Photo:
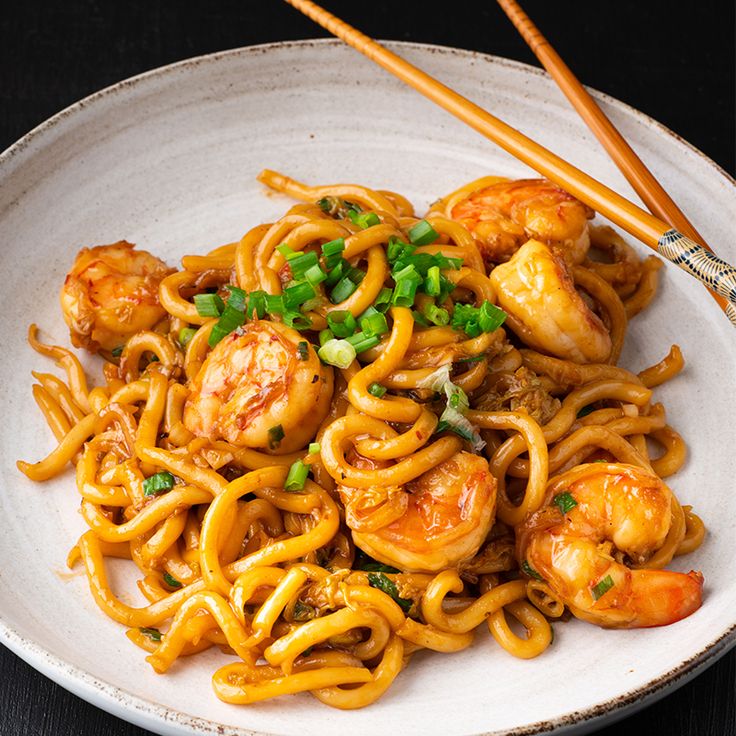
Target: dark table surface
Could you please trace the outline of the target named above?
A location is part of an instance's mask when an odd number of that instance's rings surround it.
[[[144,3],[113,3],[100,0],[79,0],[53,4],[30,0],[5,3],[0,20],[0,151],[47,117],[88,94],[137,73],[184,58],[235,47],[272,41],[326,36],[322,31],[279,0],[225,0],[215,3],[180,0],[150,0]],[[732,0],[677,3],[662,0],[570,1],[526,0],[525,8],[583,82],[626,102],[659,120],[711,157],[732,176],[736,171],[736,65],[734,4]],[[455,0],[440,12],[428,10],[433,4],[415,0],[403,2],[339,3],[334,0],[323,4],[374,37],[434,43],[471,49],[537,64],[501,11],[491,0]],[[142,736],[145,731],[117,719],[80,700],[37,673],[9,651],[0,646],[0,736],[28,736]],[[732,651],[691,682],[644,710],[598,732],[604,736],[622,733],[666,734],[670,736],[732,736],[736,731],[736,652]],[[689,213],[697,227],[699,213]]]

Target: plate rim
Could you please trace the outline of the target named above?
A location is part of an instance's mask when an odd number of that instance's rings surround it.
[[[65,660],[23,636],[0,615],[0,642],[35,669],[68,691],[120,718],[145,728],[157,728],[162,733],[210,733],[213,727],[223,736],[279,736],[271,732],[257,731],[241,726],[231,726],[170,708],[94,676],[83,668]],[[641,687],[620,693],[617,697],[579,711],[573,711],[557,718],[515,727],[511,730],[482,732],[476,736],[528,736],[540,732],[587,732],[606,723],[613,723],[653,703],[686,683],[736,646],[736,621],[711,643],[675,667]],[[105,87],[71,104],[40,123],[0,153],[0,181],[4,176],[6,167],[16,156],[20,156],[40,138],[62,122],[107,97],[154,79],[192,67],[215,63],[230,57],[243,56],[287,48],[306,48],[318,45],[344,46],[342,41],[332,38],[308,38],[271,42],[229,49],[188,58],[148,70]],[[675,140],[701,159],[728,183],[736,188],[736,179],[699,149],[663,124],[640,110],[592,87],[585,87],[599,100],[630,115],[645,126]],[[455,55],[512,68],[526,75],[549,77],[543,69],[512,59],[469,49],[410,41],[380,40],[382,44],[399,48]]]

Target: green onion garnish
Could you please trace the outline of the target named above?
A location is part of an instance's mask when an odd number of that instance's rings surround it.
[[[325,329],[320,331],[318,336],[320,347],[324,345],[327,341],[332,340],[334,336],[330,329]]]
[[[331,270],[333,268],[340,262],[345,246],[344,238],[341,238],[325,243],[321,246],[321,250],[324,261],[324,265],[327,270]]]
[[[247,293],[242,289],[238,287],[230,285],[226,285],[226,288],[230,293],[227,303],[228,306],[241,312],[244,312],[246,307],[246,301]]]
[[[449,311],[432,303],[429,303],[423,307],[422,313],[425,318],[435,325],[442,326],[449,324],[450,318]]]
[[[266,293],[261,290],[250,292],[246,314],[248,319],[252,319],[254,316],[258,319],[263,319],[266,314]]]
[[[327,275],[317,263],[309,268],[304,273],[304,277],[308,283],[312,285],[313,287],[327,279]]]
[[[341,303],[345,300],[357,289],[357,285],[347,276],[343,276],[332,291],[330,295],[330,300],[335,304]]]
[[[150,638],[153,642],[160,642],[162,638],[162,634],[158,629],[149,627],[139,627],[139,631],[143,634]]]
[[[347,369],[356,358],[356,348],[345,339],[337,339],[333,338],[326,341],[319,350],[318,354],[320,358],[324,363],[335,366],[342,369]]]
[[[143,482],[144,495],[147,496],[155,495],[172,489],[174,485],[174,476],[168,471],[161,471],[145,479]]]
[[[487,300],[483,302],[480,308],[478,321],[480,327],[483,332],[492,332],[499,328],[504,322],[507,316],[506,312]]]
[[[359,318],[359,323],[362,331],[369,337],[375,335],[383,335],[389,331],[386,317],[382,314],[370,306]]]
[[[313,298],[316,294],[314,288],[307,282],[302,282],[286,288],[283,293],[284,303],[286,310],[290,310],[296,308],[309,299]]]
[[[434,265],[428,269],[424,284],[424,292],[430,296],[439,296],[441,292],[440,270],[439,266]]]
[[[394,279],[396,283],[392,299],[392,304],[396,306],[409,307],[413,305],[418,286],[422,283],[423,279],[417,272],[413,265],[409,265],[400,271],[393,274]]]
[[[218,294],[196,294],[193,300],[196,308],[199,315],[205,317],[219,317],[222,313],[224,309],[224,303],[222,299]]]
[[[555,495],[553,499],[553,504],[557,506],[562,514],[565,514],[578,505],[578,503],[571,494],[570,492],[566,491],[565,492]]]
[[[357,212],[351,209],[348,213],[350,219],[354,224],[362,229],[366,229],[373,226],[380,224],[381,222],[380,218],[373,212]]]
[[[439,235],[429,222],[423,219],[410,228],[408,232],[408,236],[411,243],[418,246],[429,245],[438,239]]]
[[[387,389],[383,386],[378,383],[374,382],[368,386],[368,392],[375,397],[380,398],[386,393]]]
[[[369,336],[361,331],[345,339],[345,341],[352,345],[355,350],[358,354],[378,345],[380,342],[380,338],[376,335]]]
[[[284,485],[284,489],[291,492],[303,490],[309,471],[309,466],[307,465],[300,459],[293,463],[290,468]]]
[[[416,310],[412,310],[412,315],[414,319],[415,323],[416,323],[424,327],[429,327],[430,323],[422,313]]]
[[[293,250],[289,245],[284,243],[276,247],[276,249],[288,262],[288,259],[297,255],[298,255],[298,252]]]
[[[111,355],[114,357],[120,357],[124,349],[125,345],[121,345],[117,346],[111,350]]]
[[[305,277],[306,272],[314,267],[319,268],[319,265],[317,253],[313,251],[306,251],[298,254],[292,257],[288,258],[288,262],[292,275],[295,280],[300,280]]]
[[[404,612],[408,612],[411,608],[413,604],[412,600],[400,597],[396,584],[382,572],[370,572],[368,575],[369,585],[380,590],[388,595],[401,607]]]
[[[591,588],[593,599],[597,601],[601,597],[614,586],[614,582],[611,576],[609,574]]]
[[[324,283],[326,287],[331,287],[337,284],[343,277],[351,267],[348,261],[347,261],[340,256],[340,260],[330,269],[328,276]]]
[[[272,427],[268,430],[269,442],[269,449],[276,449],[285,435],[282,425],[279,424]]]
[[[308,454],[316,454],[320,452],[321,450],[321,446],[319,442],[313,442],[309,444],[308,449]]]
[[[283,314],[286,310],[283,295],[277,295],[265,294],[265,306],[267,314]]]
[[[391,288],[383,287],[374,301],[373,306],[374,309],[379,312],[384,313],[388,310],[391,304],[392,292]]]
[[[390,263],[392,263],[406,256],[412,255],[416,249],[416,246],[404,242],[394,237],[390,237],[387,249],[387,258]]]
[[[177,589],[182,587],[182,583],[171,576],[168,572],[164,572],[163,575],[164,582],[170,587]]]
[[[307,361],[309,358],[309,347],[307,341],[300,341],[297,346],[298,357],[302,361]]]
[[[208,340],[209,347],[214,347],[226,336],[243,324],[245,320],[245,316],[244,312],[234,308],[228,303],[219,320],[210,333]]]
[[[284,323],[288,326],[300,331],[312,329],[312,320],[301,312],[293,310],[290,310],[284,313],[282,318]]]
[[[533,568],[530,565],[526,559],[521,564],[521,571],[526,575],[538,581],[544,582],[544,578]]]
[[[335,336],[340,337],[348,337],[354,334],[357,326],[356,319],[350,311],[346,310],[335,310],[327,314],[327,322],[330,329]]]
[[[464,358],[459,358],[454,362],[465,363],[474,363],[483,360],[487,357],[486,354],[481,354],[473,356]]]
[[[178,338],[179,343],[182,347],[186,347],[195,335],[197,330],[193,328],[188,327],[181,329]]]

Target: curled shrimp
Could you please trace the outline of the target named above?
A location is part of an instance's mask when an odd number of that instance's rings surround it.
[[[183,423],[195,435],[213,440],[223,439],[237,446],[268,449],[277,454],[292,452],[303,447],[314,435],[329,410],[333,387],[333,369],[321,363],[313,347],[295,330],[277,322],[258,320],[235,331],[220,341],[208,356],[189,386],[191,390],[184,407]]]
[[[659,477],[639,467],[624,464],[588,463],[577,467],[553,479],[548,487],[545,505],[525,521],[517,530],[517,554],[527,574],[544,578],[552,589],[577,617],[607,628],[629,628],[667,625],[690,615],[701,606],[703,576],[697,572],[684,573],[655,569],[631,569],[621,561],[624,555],[635,564],[644,564],[664,543],[671,526],[672,493]]]
[[[506,262],[530,237],[559,247],[574,264],[582,262],[590,245],[588,222],[593,216],[593,211],[553,183],[543,179],[528,179],[512,181],[502,181],[472,192],[466,197],[453,205],[449,216],[462,224],[472,233],[487,264]]]
[[[383,563],[411,572],[434,572],[451,567],[474,556],[486,538],[494,521],[497,486],[486,459],[462,450],[401,487],[391,487],[378,490],[353,488],[338,484],[338,490],[346,509],[346,519],[356,546]],[[380,508],[381,504],[393,508],[391,523],[385,523],[390,517],[383,518],[385,524],[364,525],[356,520],[356,508],[372,506]],[[361,458],[355,465],[378,467],[376,463]]]
[[[593,313],[576,290],[565,261],[555,250],[537,240],[528,240],[509,261],[494,268],[489,277],[497,293],[498,304],[510,315],[509,325],[519,333],[526,344],[551,355],[579,363],[603,363],[608,359],[612,349],[611,336],[599,317]]]
[[[60,298],[63,315],[70,330],[72,344],[94,352],[104,350],[111,351],[121,346],[133,335],[139,332],[149,330],[167,314],[158,299],[159,282],[171,272],[164,262],[146,251],[136,250],[133,244],[123,241],[112,244],[81,249],[62,287]]]

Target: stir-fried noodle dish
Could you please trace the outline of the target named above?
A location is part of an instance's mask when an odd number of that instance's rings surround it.
[[[87,529],[70,551],[68,565],[84,567],[92,595],[103,612],[122,625],[156,672],[163,673],[216,645],[224,660],[212,677],[214,691],[224,702],[244,704],[304,690],[337,709],[366,706],[381,697],[418,649],[455,653],[490,633],[489,657],[536,657],[552,644],[552,622],[577,617],[600,627],[625,628],[669,625],[695,612],[701,604],[703,575],[665,570],[672,558],[696,550],[704,536],[703,522],[664,483],[685,463],[685,445],[652,391],[683,369],[679,347],[650,368],[617,366],[628,322],[655,297],[660,262],[654,255],[642,260],[611,228],[592,225],[593,211],[548,181],[483,177],[436,201],[421,220],[401,194],[353,185],[307,186],[268,169],[258,177],[266,186],[299,200],[277,222],[253,226],[239,241],[181,259],[180,271],[125,241],[81,249],[61,289],[61,304],[74,346],[100,355],[103,380],[93,389],[73,351],[42,343],[33,324],[28,337],[33,348],[65,370],[66,380],[38,372],[32,393],[59,445],[43,461],[17,465],[33,481],[49,480],[73,465]],[[109,587],[106,557],[135,564],[140,605]]]

